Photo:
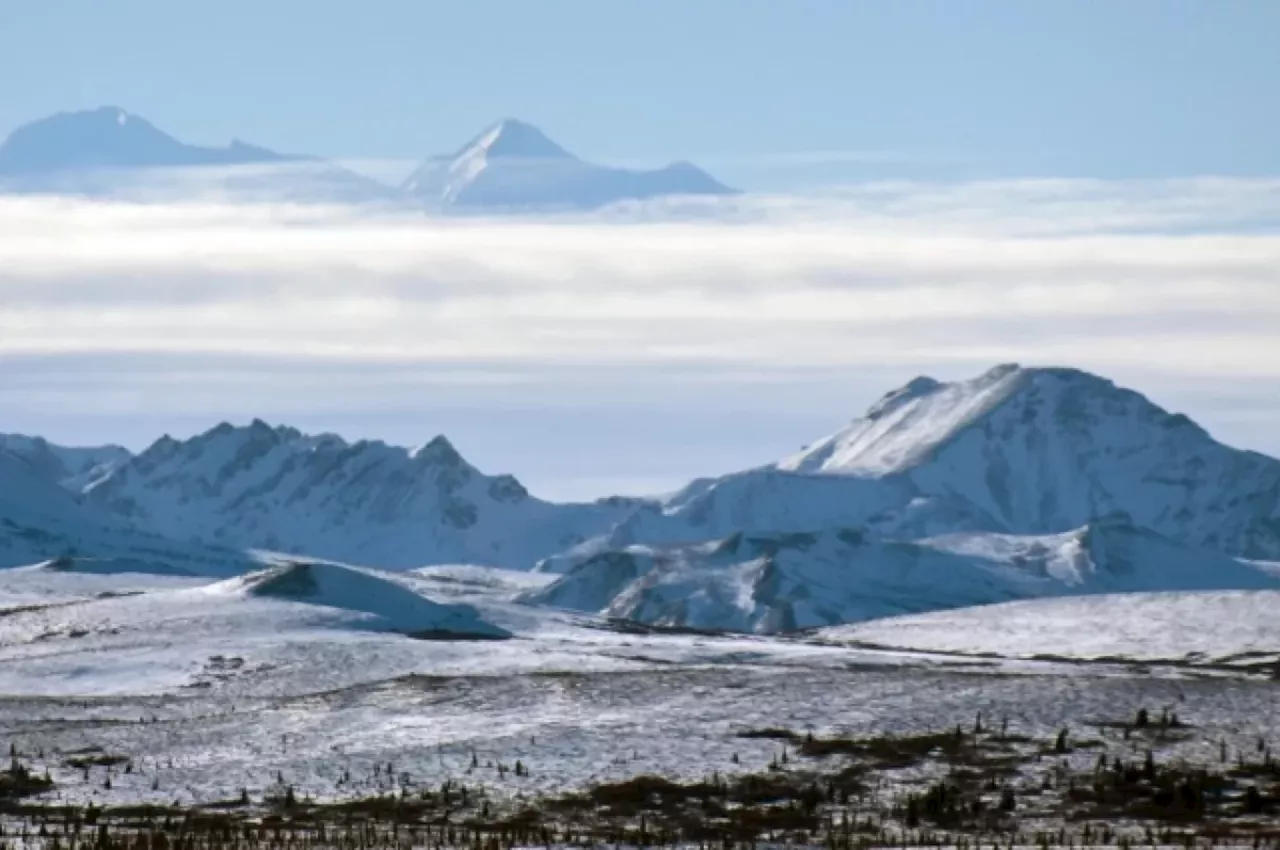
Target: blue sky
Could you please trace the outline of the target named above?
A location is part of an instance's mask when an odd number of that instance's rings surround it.
[[[57,110],[111,103],[132,110],[187,141],[223,142],[233,135],[274,148],[341,157],[411,158],[452,149],[493,119],[510,114],[533,121],[580,154],[609,160],[660,161],[690,157],[739,182],[783,180],[778,171],[794,172],[795,180],[919,175],[1136,177],[1199,174],[1276,174],[1280,165],[1280,4],[1269,0],[1125,0],[862,2],[851,0],[539,0],[363,0],[222,0],[216,4],[165,0],[11,0],[0,6],[0,130]],[[846,162],[802,165],[796,161],[817,153]]]

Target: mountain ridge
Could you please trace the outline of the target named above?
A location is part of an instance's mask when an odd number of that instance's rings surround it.
[[[257,419],[239,428],[225,422],[186,440],[163,437],[84,491],[88,501],[156,529],[166,536],[400,569],[451,562],[525,568],[538,558],[604,529],[630,508],[626,500],[561,505],[534,498],[512,475],[485,475],[465,460],[443,434],[412,450],[369,439],[349,442],[334,434],[309,435]]]

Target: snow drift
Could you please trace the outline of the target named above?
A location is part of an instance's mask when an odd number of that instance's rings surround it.
[[[474,608],[464,605],[445,605],[432,601],[389,579],[361,569],[326,563],[288,563],[210,588],[210,594],[228,592],[251,599],[297,602],[371,615],[379,627],[413,634],[479,638],[510,638],[509,633],[482,620]]]

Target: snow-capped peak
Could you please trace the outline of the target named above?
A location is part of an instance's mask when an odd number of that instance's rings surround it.
[[[574,156],[531,124],[509,117],[490,126],[449,157],[430,157],[401,185],[404,192],[434,207],[503,210],[590,209],[622,201],[673,195],[731,194],[735,191],[721,184],[689,162],[678,162],[662,169],[640,171],[593,164]]]
[[[486,158],[553,158],[576,159],[573,155],[554,142],[535,126],[515,118],[505,118],[495,123],[469,142],[455,154],[455,159],[481,154]]]
[[[973,379],[951,383],[940,383],[930,378],[920,377],[881,398],[864,416],[838,432],[779,462],[778,469],[802,472],[837,472],[876,475],[885,475],[903,471],[924,459],[940,445],[995,408],[1022,386],[1035,371],[1010,364],[998,366]]]
[[[409,451],[410,458],[421,464],[437,464],[449,466],[465,465],[465,461],[450,441],[443,435],[437,435],[427,443]]]

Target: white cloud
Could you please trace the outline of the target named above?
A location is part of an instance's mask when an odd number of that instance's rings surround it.
[[[574,360],[638,365],[675,360],[825,366],[910,357],[973,359],[978,349],[1035,359],[1149,360],[1166,368],[1256,372],[1280,369],[1270,328],[1280,325],[1280,237],[1267,233],[1062,233],[1054,236],[999,232],[997,221],[1023,221],[1007,197],[1005,207],[948,225],[933,200],[923,222],[904,214],[873,214],[850,200],[819,222],[777,207],[757,222],[627,223],[590,221],[430,220],[413,215],[267,205],[136,205],[42,199],[0,200],[0,351],[8,354],[107,351],[281,354],[383,360]],[[960,210],[978,196],[989,211],[998,192],[980,184],[967,196],[948,190]],[[1007,193],[1032,218],[1044,216],[1015,185]],[[1003,339],[999,325],[1020,322],[1023,332]],[[1180,343],[1191,335],[1202,341],[1193,351]],[[1176,324],[1172,339],[1159,324]]]
[[[198,202],[136,204],[54,198],[0,198],[0,356],[12,366],[0,384],[0,399],[34,408],[213,409],[222,397],[230,415],[278,395],[292,411],[331,405],[335,386],[370,413],[403,405],[406,388],[470,387],[469,404],[524,388],[530,404],[624,403],[631,387],[650,386],[652,399],[676,395],[679,384],[738,388],[714,394],[720,406],[774,391],[804,375],[822,375],[829,394],[848,374],[969,373],[1001,361],[1069,364],[1166,388],[1191,375],[1211,382],[1280,381],[1280,181],[1200,180],[1133,184],[1086,181],[1036,181],[958,185],[881,184],[810,198],[744,198],[711,204],[682,202],[619,213],[546,219],[428,219],[415,214],[277,204]],[[75,373],[93,359],[130,365],[96,372],[93,382],[76,382]],[[695,406],[711,397],[696,390],[680,398]],[[839,404],[841,419],[858,411],[852,398]],[[1253,416],[1248,427],[1275,427],[1265,416]]]

